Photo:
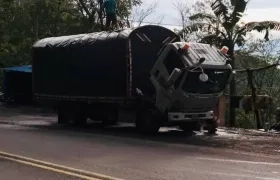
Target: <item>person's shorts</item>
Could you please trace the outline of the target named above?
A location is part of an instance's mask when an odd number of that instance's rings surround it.
[[[112,25],[113,23],[115,25],[117,22],[116,14],[107,14],[106,23],[107,26],[109,26],[112,21]]]

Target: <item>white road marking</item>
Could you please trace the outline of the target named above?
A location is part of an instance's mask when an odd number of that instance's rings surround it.
[[[226,159],[212,158],[196,157],[194,158],[199,160],[214,161],[223,162],[238,163],[248,164],[261,165],[265,165],[276,166],[280,166],[280,163],[263,162],[251,161],[240,160]]]
[[[205,172],[203,173],[214,175],[228,176],[235,177],[251,178],[253,179],[268,180],[280,180],[280,178],[268,177],[253,176],[251,175],[244,175],[238,174],[228,173],[212,172]]]

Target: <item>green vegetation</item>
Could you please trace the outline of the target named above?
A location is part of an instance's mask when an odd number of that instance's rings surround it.
[[[237,61],[235,53],[236,47],[241,47],[245,45],[249,45],[246,41],[246,37],[248,33],[255,30],[259,32],[265,31],[265,35],[264,39],[269,42],[269,32],[272,30],[280,30],[280,22],[270,21],[254,22],[250,22],[245,24],[241,24],[240,21],[246,9],[246,7],[249,1],[241,0],[233,0],[229,1],[219,0],[209,0],[204,2],[206,3],[199,4],[204,11],[205,12],[198,12],[190,15],[189,20],[192,22],[185,26],[179,33],[183,36],[181,37],[186,37],[186,34],[196,33],[200,32],[199,41],[200,42],[213,44],[220,48],[223,46],[227,46],[229,49],[228,53],[232,60],[231,64],[234,69],[238,68],[236,65],[236,61]],[[254,63],[246,63],[247,65],[246,69],[252,68],[251,64],[266,65],[273,62],[272,61],[268,62],[268,57],[257,55],[243,51],[244,52],[238,56],[242,57],[246,55],[245,63],[249,59],[253,59]],[[229,108],[229,126],[235,126],[236,120],[236,115],[235,108]],[[237,92],[236,83],[237,79],[233,79],[230,85],[230,93],[231,97],[236,96]],[[259,122],[258,114],[256,111],[257,121],[257,125],[259,129],[261,125]],[[210,6],[211,11],[207,12],[204,8]],[[240,88],[244,89],[244,85]],[[239,59],[239,63],[242,63]],[[241,53],[242,51],[238,51]],[[256,51],[253,53],[257,53]]]
[[[81,33],[85,33],[103,30],[104,23],[104,15],[100,10],[103,0],[9,0],[11,1],[4,0],[0,0],[0,66],[3,67],[30,63],[30,47],[38,39],[46,37],[67,35]],[[135,6],[141,5],[141,0],[118,0],[118,10],[117,12],[119,21],[123,26],[127,26],[126,21],[131,12],[132,7]]]

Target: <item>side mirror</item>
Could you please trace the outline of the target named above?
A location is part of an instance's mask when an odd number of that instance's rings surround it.
[[[179,77],[182,72],[180,69],[176,68],[175,68],[169,77],[167,81],[168,85],[170,86],[174,85],[176,81]]]

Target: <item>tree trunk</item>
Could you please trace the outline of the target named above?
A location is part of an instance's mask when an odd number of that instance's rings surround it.
[[[35,33],[35,40],[37,41],[39,38],[39,15],[37,15],[36,20]]]
[[[57,21],[59,21],[59,17],[61,14],[60,9],[62,4],[62,0],[60,0],[57,2],[57,6],[55,18],[54,27],[53,33],[56,37],[57,36],[59,35],[58,26],[59,22]]]
[[[235,108],[230,106],[229,109],[229,118],[230,116],[229,122],[229,126],[231,127],[235,127],[236,117],[236,113]],[[233,100],[233,96],[236,96],[237,92],[236,91],[236,81],[234,76],[230,84],[230,102],[234,101]],[[231,65],[234,70],[235,68],[235,64],[234,49],[234,45],[231,44],[229,47],[229,55],[232,61],[231,60]]]
[[[99,0],[99,6],[100,8],[98,14],[99,21],[101,28],[102,31],[105,30],[104,26],[104,22],[103,19],[104,21],[103,12],[102,6],[103,4],[103,0]]]
[[[216,117],[217,119],[218,117],[218,125],[221,126],[225,126],[225,122],[226,106],[226,102],[227,100],[225,95],[221,95],[223,96],[220,96],[218,106],[216,110],[215,109],[214,113]]]
[[[256,100],[257,96],[256,91],[256,87],[254,86],[253,79],[253,71],[251,70],[247,70],[248,78],[248,83],[250,87],[252,92],[251,91],[252,95],[252,102],[253,110],[255,115],[257,127],[257,129],[260,129],[261,128],[260,117],[258,109],[256,109]]]
[[[231,107],[230,105],[229,114],[229,118],[230,116],[229,122],[229,126],[231,127],[235,127],[236,118],[236,114],[235,107]],[[230,102],[234,101],[233,100],[233,96],[237,95],[236,94],[236,83],[235,78],[233,78],[230,84]]]

